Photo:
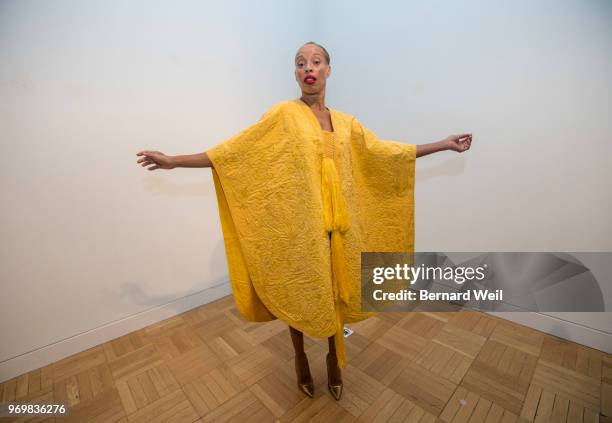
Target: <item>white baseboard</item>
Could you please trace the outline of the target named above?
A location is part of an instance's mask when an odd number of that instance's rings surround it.
[[[153,308],[104,325],[15,357],[0,363],[0,383],[69,356],[91,348],[132,332],[182,313],[199,306],[231,294],[231,289],[229,281]]]
[[[532,312],[486,312],[498,317],[527,326],[558,337],[590,347],[608,353],[612,353],[612,334],[573,322],[548,315]]]

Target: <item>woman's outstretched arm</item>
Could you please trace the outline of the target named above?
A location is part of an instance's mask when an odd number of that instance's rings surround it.
[[[463,134],[451,135],[440,141],[426,144],[417,145],[416,157],[424,156],[433,153],[447,150],[451,150],[461,152],[467,151],[470,147],[472,139],[472,134],[470,133]]]
[[[136,156],[144,156],[136,161],[144,167],[148,166],[147,170],[164,169],[173,169],[177,167],[194,168],[209,167],[213,167],[212,163],[206,152],[188,155],[184,155],[168,156],[161,152],[145,150],[137,153]]]

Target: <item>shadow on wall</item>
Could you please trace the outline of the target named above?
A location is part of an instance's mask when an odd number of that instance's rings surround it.
[[[225,273],[221,278],[218,271],[216,275],[208,274],[202,276],[200,281],[194,281],[190,289],[186,289],[181,295],[176,292],[171,292],[167,295],[156,295],[151,291],[151,287],[146,280],[134,280],[121,283],[116,290],[112,290],[105,287],[99,291],[99,298],[104,304],[113,305],[114,310],[120,311],[131,310],[136,306],[141,310],[136,313],[130,314],[124,318],[160,307],[176,304],[176,309],[179,313],[184,311],[184,304],[179,300],[191,296],[200,294],[203,292],[222,285],[229,285],[229,276],[225,264]],[[206,266],[202,266],[202,269],[215,269],[217,263],[226,263],[226,252],[223,237],[217,238],[215,247],[209,257],[209,264]]]
[[[420,183],[440,177],[446,178],[450,176],[458,176],[464,174],[466,169],[469,158],[464,156],[465,157],[455,157],[439,162],[438,164],[425,167],[417,163],[417,181]]]

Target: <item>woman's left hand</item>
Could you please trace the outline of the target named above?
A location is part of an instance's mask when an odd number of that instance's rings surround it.
[[[449,135],[445,140],[448,146],[448,149],[451,150],[456,151],[460,153],[469,150],[472,140],[472,134],[470,133],[463,134]]]

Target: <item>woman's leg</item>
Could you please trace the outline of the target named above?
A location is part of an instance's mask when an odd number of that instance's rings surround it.
[[[334,385],[341,385],[342,383],[341,369],[338,366],[334,335],[328,338],[329,353],[327,358],[328,364],[328,380],[329,384]]]
[[[311,374],[309,369],[308,360],[304,350],[303,337],[303,333],[289,326],[292,341],[295,352],[295,365],[298,387],[306,394],[312,398],[314,394],[314,386]]]
[[[303,333],[294,328],[290,326],[289,327],[289,328],[293,345],[296,355],[303,355],[305,354],[304,350],[303,339]]]

